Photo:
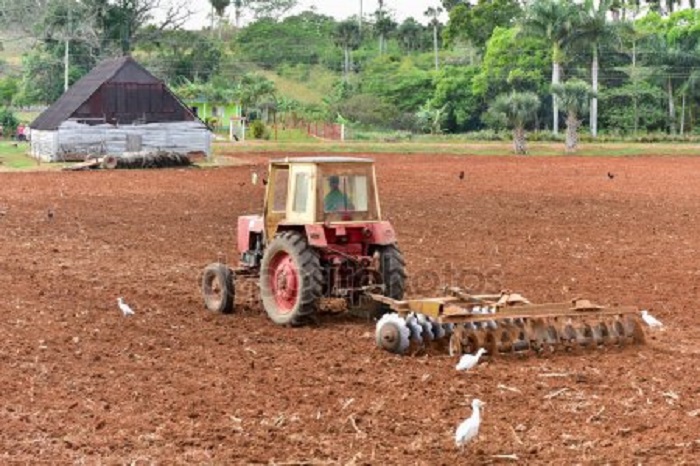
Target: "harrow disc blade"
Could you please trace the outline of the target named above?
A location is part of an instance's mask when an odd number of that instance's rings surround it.
[[[430,318],[430,322],[432,326],[432,332],[436,340],[440,339],[445,338],[446,334],[447,334],[445,329],[443,325],[431,319]]]
[[[406,323],[410,332],[410,340],[414,341],[419,344],[423,344],[423,330],[422,326],[418,323],[415,315],[409,315],[406,320]]]
[[[376,332],[375,336],[377,346],[385,350],[395,354],[403,354],[409,348],[409,330],[404,319],[394,313],[389,314],[385,314],[378,322],[376,326]]]
[[[455,325],[451,323],[444,323],[446,324],[442,324],[442,326],[445,332],[445,336],[450,336],[452,335],[454,331]]]
[[[418,314],[417,321],[420,326],[422,330],[421,332],[422,338],[424,342],[432,342],[435,338],[432,325],[425,316]]]

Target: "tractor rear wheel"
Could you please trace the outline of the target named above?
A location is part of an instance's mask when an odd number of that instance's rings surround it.
[[[273,322],[282,325],[303,325],[315,313],[318,301],[322,294],[322,284],[323,278],[318,254],[307,242],[303,235],[297,232],[284,232],[275,236],[266,249],[261,262],[260,287],[263,305],[268,315]]]
[[[380,256],[379,272],[385,287],[384,295],[395,300],[402,300],[404,296],[406,276],[405,269],[405,261],[400,251],[396,245],[383,246],[378,249]]]
[[[230,268],[223,264],[219,263],[213,263],[205,268],[202,279],[202,291],[206,308],[212,312],[221,313],[229,313],[233,312],[235,293],[234,276]]]

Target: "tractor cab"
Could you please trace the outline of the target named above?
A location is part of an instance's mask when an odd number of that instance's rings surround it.
[[[390,223],[382,221],[375,174],[374,161],[370,159],[349,157],[312,157],[271,160],[270,165],[262,215],[247,215],[238,218],[238,248],[244,266],[259,267],[265,247],[277,235],[286,231],[297,231],[304,237],[310,246],[326,248],[331,246],[353,256],[368,256],[372,246],[393,244],[396,240],[394,231]]]
[[[271,238],[280,227],[298,225],[363,222],[375,222],[380,220],[380,211],[373,160],[347,157],[317,157],[275,160],[271,162],[263,215],[266,235]]]

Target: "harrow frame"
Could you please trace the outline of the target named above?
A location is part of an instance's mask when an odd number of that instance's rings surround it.
[[[618,346],[644,343],[645,335],[638,318],[639,309],[632,306],[600,306],[586,299],[574,299],[568,302],[534,304],[519,294],[505,291],[499,294],[472,295],[458,288],[444,288],[446,296],[398,301],[378,294],[368,293],[371,299],[389,308],[403,319],[422,315],[435,325],[449,326],[449,351],[451,355],[474,352],[482,346],[491,354],[518,352],[533,350],[539,354],[548,349],[552,351],[563,348],[569,350],[579,347]],[[391,352],[402,353],[406,350],[399,343],[397,329],[387,325],[385,329],[377,328],[377,345]],[[423,345],[426,335],[413,335],[410,339]],[[475,307],[490,309],[491,313],[474,314]]]

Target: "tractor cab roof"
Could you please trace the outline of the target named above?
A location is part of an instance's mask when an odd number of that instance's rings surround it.
[[[274,159],[270,161],[271,164],[278,165],[284,165],[300,163],[326,164],[339,163],[374,163],[374,160],[369,158],[350,157],[330,156],[316,156],[312,157],[288,157],[281,159]]]

